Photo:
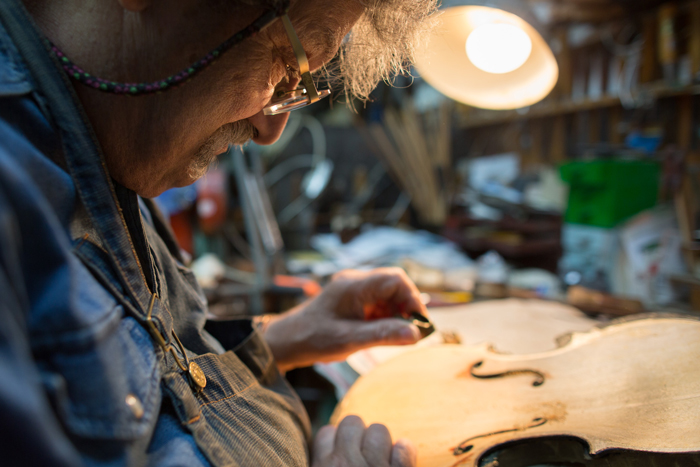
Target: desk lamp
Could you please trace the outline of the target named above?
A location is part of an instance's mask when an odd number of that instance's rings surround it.
[[[540,33],[522,17],[527,17],[527,11],[517,11],[518,2],[492,0],[484,2],[444,0],[437,19],[440,23],[432,32],[425,46],[416,52],[415,65],[421,76],[436,89],[452,99],[474,107],[502,110],[526,107],[543,99],[554,87],[558,78],[558,65],[550,48]]]

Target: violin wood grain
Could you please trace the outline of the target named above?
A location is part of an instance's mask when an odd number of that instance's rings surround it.
[[[455,306],[434,308],[429,310],[430,316],[438,331],[456,334],[464,345],[490,344],[500,353],[526,354],[551,350],[557,348],[557,338],[569,333],[587,331],[600,323],[571,306],[554,302],[536,299],[511,299],[491,300]],[[361,350],[350,356],[347,360],[351,367],[360,374],[366,374],[379,363],[384,362],[408,351],[413,351],[412,346],[378,346]],[[422,347],[442,344],[441,333],[436,333],[421,341],[415,346]]]
[[[337,422],[348,414],[360,415],[367,425],[380,422],[387,425],[394,439],[408,438],[418,445],[420,466],[476,466],[484,454],[503,444],[520,440],[562,436],[580,439],[588,446],[589,454],[593,457],[617,450],[664,453],[700,453],[700,320],[677,317],[655,317],[615,323],[583,333],[574,333],[565,345],[554,350],[528,355],[506,355],[496,353],[485,345],[476,347],[447,345],[417,349],[382,364],[358,380],[336,409],[333,420]]]

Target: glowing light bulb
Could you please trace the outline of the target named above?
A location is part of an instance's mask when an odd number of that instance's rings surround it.
[[[466,53],[471,62],[478,68],[488,73],[499,74],[509,73],[521,67],[528,59],[532,50],[532,41],[526,32],[517,26],[505,23],[490,23],[477,27],[468,37],[466,43]]]

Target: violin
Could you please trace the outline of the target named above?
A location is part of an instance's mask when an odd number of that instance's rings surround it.
[[[389,428],[393,439],[408,438],[418,446],[418,465],[423,467],[564,465],[571,466],[700,466],[700,319],[688,316],[653,315],[635,319],[624,319],[561,339],[557,349],[526,355],[499,354],[487,346],[442,345],[415,349],[384,362],[356,382],[335,410],[332,423],[352,414],[360,416],[366,424],[383,423]]]

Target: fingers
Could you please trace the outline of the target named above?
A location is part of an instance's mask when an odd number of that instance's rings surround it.
[[[356,345],[357,349],[377,345],[406,345],[413,344],[420,340],[421,336],[420,332],[416,326],[406,321],[398,319],[382,319],[380,320],[361,322],[348,322],[347,325],[353,327],[352,332],[348,334],[350,341]]]
[[[361,445],[365,430],[365,425],[361,418],[352,415],[344,418],[338,426],[335,439],[335,448],[336,452],[343,453],[347,458],[351,459],[358,458],[361,454]]]
[[[362,440],[361,452],[367,464],[372,467],[389,466],[392,452],[392,440],[388,429],[384,425],[378,424],[373,424],[365,430],[364,436]]]
[[[415,467],[417,464],[417,449],[413,443],[405,439],[400,439],[394,445],[391,453],[390,464],[391,467]]]
[[[388,302],[395,315],[401,313],[406,315],[412,311],[416,311],[423,314],[427,314],[426,310],[420,299],[420,292],[404,271],[400,268],[379,268],[370,272],[361,280],[359,285],[361,289],[360,293],[365,304],[366,303]]]
[[[382,424],[374,424],[366,428],[363,421],[359,417],[351,415],[342,420],[336,429],[331,426],[322,427],[317,434],[314,447],[313,466],[318,467],[344,466],[371,467],[416,467],[417,449],[408,440],[402,440],[393,445],[389,430]]]
[[[345,270],[335,274],[332,281],[326,288],[328,294],[332,290],[341,295],[346,297],[347,304],[354,303],[359,306],[350,306],[345,317],[351,317],[357,319],[375,319],[394,316],[407,316],[413,311],[418,312],[427,316],[427,311],[420,298],[420,292],[402,268],[393,268],[378,268],[371,271]]]

